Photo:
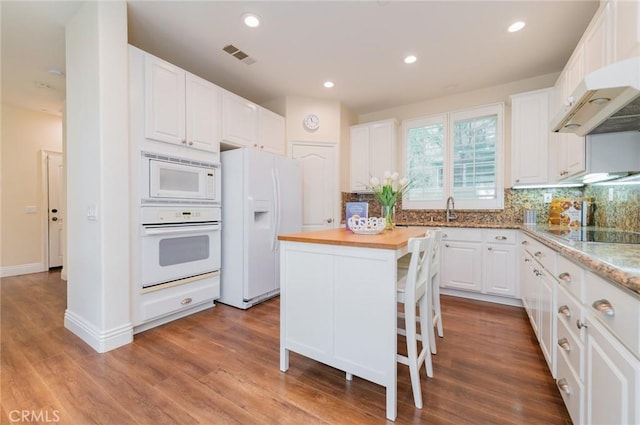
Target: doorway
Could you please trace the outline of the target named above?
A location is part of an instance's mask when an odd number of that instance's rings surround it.
[[[337,183],[337,165],[336,144],[326,143],[292,142],[289,151],[292,158],[297,159],[301,162],[303,181],[303,210],[302,231],[312,231],[332,228],[340,225],[340,216],[339,193]]]

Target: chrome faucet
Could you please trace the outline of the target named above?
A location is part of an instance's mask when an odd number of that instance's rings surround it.
[[[447,199],[446,206],[446,221],[449,222],[450,220],[454,220],[458,218],[456,213],[454,212],[455,206],[454,198],[450,195]]]

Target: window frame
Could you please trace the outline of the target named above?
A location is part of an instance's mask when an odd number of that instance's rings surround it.
[[[504,147],[505,143],[504,136],[504,103],[497,103],[488,105],[408,119],[402,121],[402,163],[401,170],[404,175],[408,176],[408,131],[412,128],[442,123],[444,127],[443,132],[445,136],[444,144],[443,167],[444,182],[442,199],[430,201],[426,200],[418,201],[402,200],[402,210],[413,210],[446,209],[446,200],[449,196],[453,196],[454,156],[454,141],[455,122],[492,115],[496,116],[495,170],[496,196],[491,199],[455,199],[455,208],[461,210],[504,210]]]

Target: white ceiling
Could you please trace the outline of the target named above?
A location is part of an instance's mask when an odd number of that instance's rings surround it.
[[[597,8],[598,1],[579,0],[565,1],[379,1],[132,1],[128,2],[130,43],[259,104],[288,95],[338,100],[354,112],[361,114],[447,95],[560,71]],[[51,67],[64,70],[64,24],[82,6],[80,2],[49,1],[37,2],[4,0],[1,4],[2,24],[2,102],[59,114],[64,96],[64,78],[48,73]],[[234,44],[257,61],[250,66],[221,51],[226,44]],[[255,12],[262,17],[262,26],[251,30],[240,22],[244,12]],[[506,28],[517,19],[527,21],[525,29],[517,33],[507,33]],[[403,64],[403,57],[411,52],[419,58],[414,65]],[[336,83],[334,89],[324,89],[321,84],[328,78]],[[37,82],[47,83],[51,89],[37,88]]]

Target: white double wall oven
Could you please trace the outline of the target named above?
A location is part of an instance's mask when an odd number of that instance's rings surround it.
[[[200,155],[179,156],[174,153],[153,152],[140,150],[133,164],[138,182],[132,214],[137,237],[132,242],[134,259],[133,276],[133,313],[134,329],[144,330],[191,312],[210,307],[213,300],[219,297],[219,285],[221,261],[221,180],[220,163],[209,161],[219,157],[209,156],[204,152]]]

